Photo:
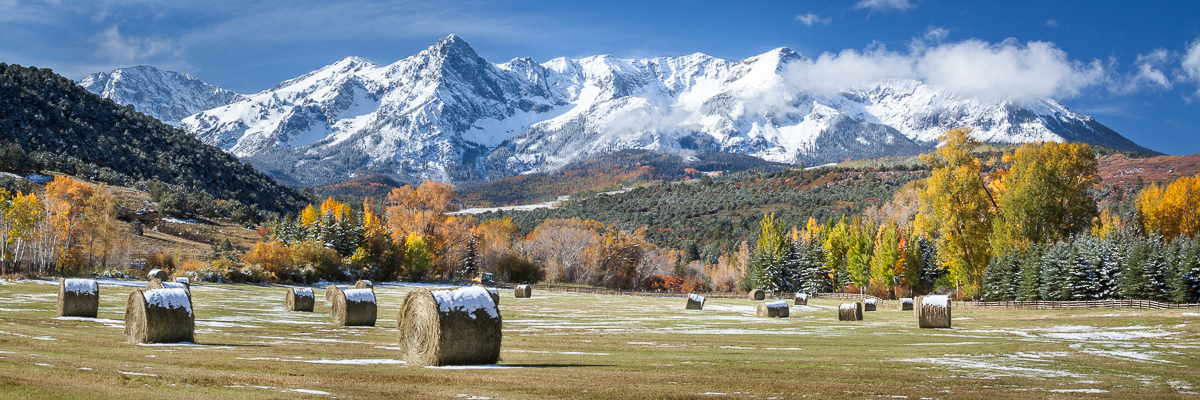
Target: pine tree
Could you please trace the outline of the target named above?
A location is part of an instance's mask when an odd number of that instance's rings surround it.
[[[1014,250],[998,255],[992,259],[984,278],[984,301],[1010,301],[1016,299],[1019,279],[1020,263],[1020,253]]]
[[[1041,280],[1042,284],[1039,291],[1039,296],[1045,300],[1069,300],[1073,297],[1076,284],[1077,276],[1073,275],[1075,263],[1072,249],[1069,242],[1064,241],[1048,247],[1042,258],[1041,269]]]
[[[1020,274],[1020,291],[1019,289],[1017,300],[1022,301],[1032,301],[1042,299],[1041,295],[1042,275],[1041,267],[1042,263],[1043,249],[1041,246],[1033,245],[1026,249],[1022,260]]]
[[[478,265],[476,249],[476,240],[473,235],[467,245],[466,253],[462,261],[458,272],[460,277],[468,277],[474,274],[478,269]]]

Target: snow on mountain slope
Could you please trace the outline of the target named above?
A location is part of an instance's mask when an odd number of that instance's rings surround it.
[[[228,104],[184,118],[181,127],[211,144],[220,146],[274,176],[294,184],[315,185],[339,182],[362,173],[382,173],[410,182],[431,179],[465,184],[536,171],[550,171],[572,162],[627,149],[741,153],[779,162],[817,164],[857,158],[916,154],[933,148],[937,137],[950,128],[971,126],[976,137],[989,142],[1016,143],[1041,140],[1080,141],[1127,150],[1145,150],[1086,116],[1075,113],[1050,99],[1028,104],[965,98],[913,80],[887,80],[835,93],[807,91],[789,80],[789,68],[810,61],[783,47],[740,61],[727,61],[702,54],[633,60],[603,55],[575,59],[559,58],[540,64],[524,57],[496,65],[483,60],[462,38],[452,35],[419,53],[386,66],[351,57]]]
[[[179,126],[181,120],[190,115],[241,100],[241,96],[232,92],[203,82],[189,75],[171,71],[164,71],[152,66],[137,66],[126,68],[119,68],[106,73],[102,72],[89,75],[77,83],[89,91],[123,105],[133,105],[136,111],[152,116],[172,126]]]

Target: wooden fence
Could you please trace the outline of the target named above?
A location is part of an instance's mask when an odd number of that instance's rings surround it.
[[[1073,301],[1004,301],[982,302],[966,301],[956,302],[955,307],[990,309],[994,308],[1007,309],[1060,309],[1083,308],[1125,308],[1148,309],[1200,309],[1200,303],[1168,303],[1149,300],[1139,300],[1126,299],[1122,300],[1095,300]]]
[[[956,301],[953,306],[957,308],[990,309],[1060,309],[1083,308],[1125,308],[1148,309],[1200,309],[1200,303],[1167,303],[1148,300],[1089,300],[1087,301],[998,301],[994,302]],[[684,298],[689,293],[631,290],[624,290],[558,285],[531,284],[532,290],[594,294]],[[899,300],[884,300],[872,295],[841,293],[815,293],[812,298],[853,300],[876,299],[880,308],[899,308]],[[713,292],[699,294],[711,299],[744,299],[748,295],[744,293]],[[768,294],[767,298],[782,299],[794,299],[795,293]],[[517,285],[505,283],[494,285],[499,288],[511,289]]]

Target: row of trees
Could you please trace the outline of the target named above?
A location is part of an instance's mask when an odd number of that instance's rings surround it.
[[[23,193],[0,189],[0,275],[27,271],[42,274],[59,274],[76,271],[87,266],[107,266],[114,249],[124,240],[127,228],[115,218],[116,201],[111,192],[103,187],[60,176],[46,185],[44,195],[40,197],[33,193]]]

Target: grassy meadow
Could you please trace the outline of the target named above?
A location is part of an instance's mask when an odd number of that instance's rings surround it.
[[[0,398],[457,398],[461,399],[606,398],[989,398],[1194,398],[1200,389],[1200,310],[996,310],[954,309],[954,329],[918,329],[911,312],[896,311],[896,302],[882,302],[878,312],[865,312],[863,322],[837,322],[835,300],[812,300],[809,306],[792,306],[790,319],[755,318],[755,301],[710,298],[703,311],[683,310],[687,299],[535,292],[532,299],[515,299],[511,290],[500,292],[505,336],[499,365],[476,368],[413,368],[405,365],[397,347],[396,313],[410,286],[378,284],[379,318],[374,328],[331,328],[328,304],[318,288],[315,313],[284,312],[284,287],[201,283],[192,286],[196,317],[196,345],[130,345],[123,334],[124,303],[128,293],[144,281],[101,281],[100,316],[96,319],[54,319],[57,281],[0,281]]]

